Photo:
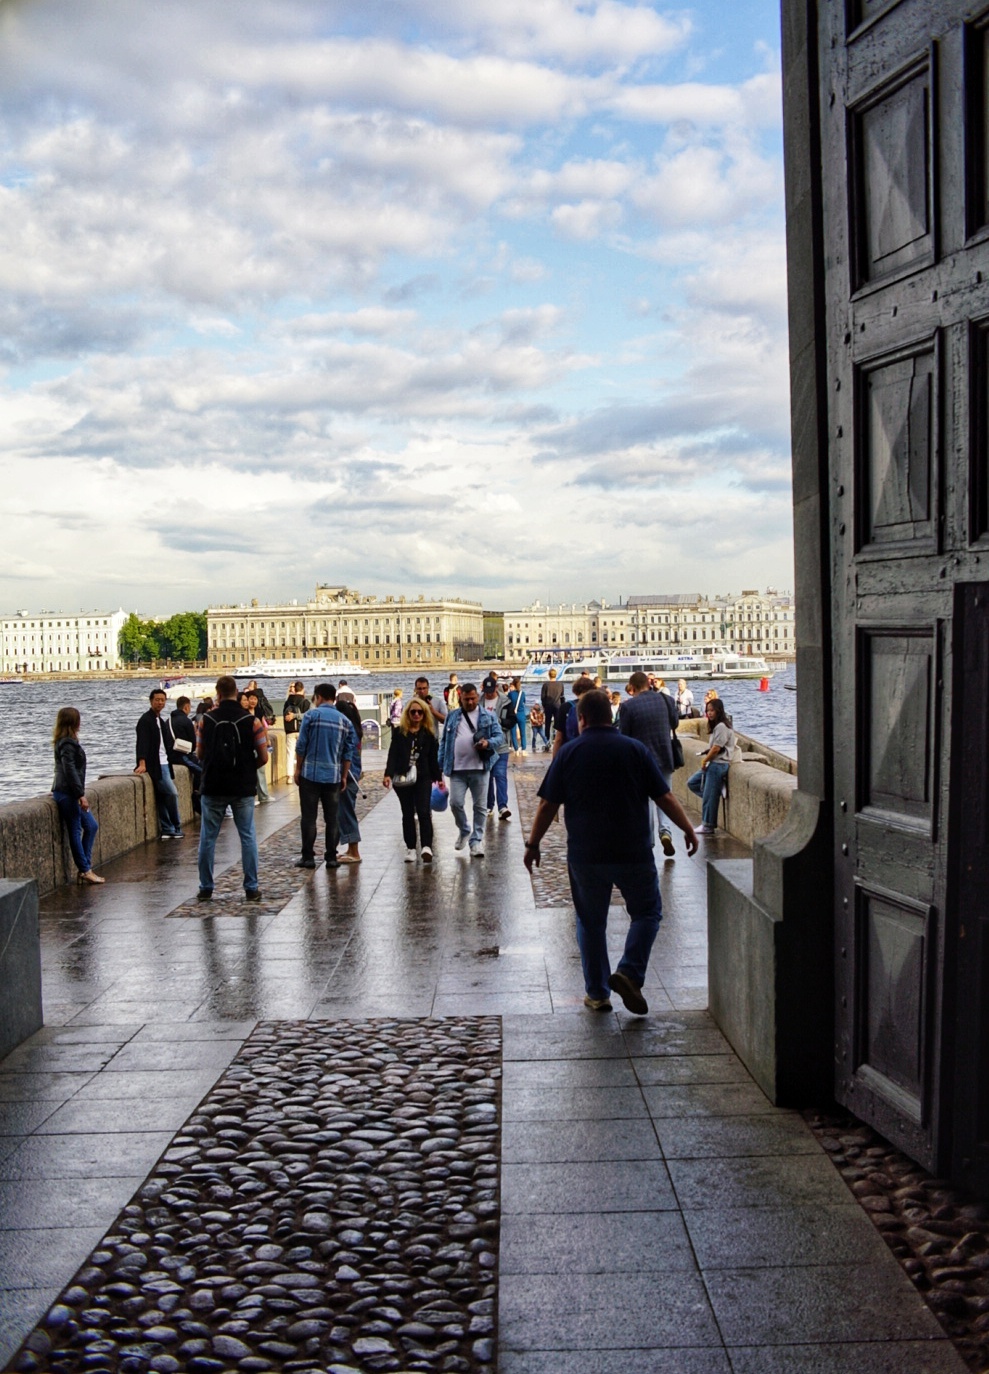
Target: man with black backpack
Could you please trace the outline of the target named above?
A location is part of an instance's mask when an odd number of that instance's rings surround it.
[[[211,901],[213,890],[213,863],[216,840],[224,816],[229,805],[240,837],[245,894],[248,901],[259,901],[261,896],[258,885],[258,851],[254,820],[254,800],[257,787],[257,770],[268,761],[267,739],[264,722],[238,705],[236,680],[225,675],[216,682],[218,704],[214,710],[201,716],[197,734],[197,755],[203,766],[201,786],[201,825],[198,857],[199,871],[199,901]]]

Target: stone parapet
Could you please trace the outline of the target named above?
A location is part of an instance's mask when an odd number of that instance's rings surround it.
[[[722,805],[722,824],[729,833],[750,846],[776,830],[786,819],[792,797],[797,788],[795,765],[789,758],[739,735],[744,760],[730,765],[728,777],[728,796]],[[687,778],[700,768],[700,760],[707,751],[705,722],[684,721],[678,731],[685,756],[685,767],[676,771],[672,779],[672,789],[692,820],[700,820],[701,800],[687,788]],[[696,726],[705,726],[704,736],[700,733]]]
[[[43,896],[62,884],[75,881],[76,873],[68,842],[55,802],[46,795],[0,805],[0,877],[15,881],[33,879]],[[158,833],[157,810],[153,785],[149,777],[128,772],[102,775],[87,786],[87,797],[99,827],[94,848],[93,864],[96,869],[138,845],[155,839]],[[269,761],[266,770],[270,782],[281,782],[287,777],[288,752],[283,728],[269,727]],[[180,764],[175,769],[182,825],[194,822],[190,773]]]
[[[41,1027],[43,1023],[38,901],[38,888],[35,882],[14,882],[0,880],[0,1060]]]

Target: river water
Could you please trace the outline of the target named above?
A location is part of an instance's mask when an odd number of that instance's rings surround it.
[[[148,704],[148,695],[158,679],[151,678],[120,681],[27,682],[22,685],[0,685],[0,803],[48,792],[52,777],[51,733],[59,707],[74,705],[82,715],[80,739],[87,754],[89,779],[93,779],[100,773],[132,768],[134,764],[135,723]],[[771,679],[769,692],[760,692],[758,681],[737,681],[716,684],[736,727],[753,738],[796,758],[796,693],[783,685],[796,683],[792,664]],[[412,687],[412,674],[372,674],[352,681],[355,691],[390,693],[400,685],[408,696]],[[278,711],[284,698],[285,683],[265,679],[260,682]],[[698,704],[710,682],[690,681]],[[441,688],[448,675],[444,673],[434,678]]]

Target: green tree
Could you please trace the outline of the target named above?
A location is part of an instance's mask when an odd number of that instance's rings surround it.
[[[118,637],[118,651],[122,659],[126,662],[139,662],[145,657],[144,652],[146,636],[144,624],[135,613],[131,613],[122,627]]]
[[[206,657],[206,614],[187,611],[175,614],[157,628],[159,640],[164,656],[176,660],[197,660]]]

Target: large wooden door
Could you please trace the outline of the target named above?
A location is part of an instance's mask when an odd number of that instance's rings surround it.
[[[817,8],[823,181],[825,317],[834,643],[834,718],[836,962],[836,1096],[928,1168],[945,1168],[962,1133],[955,1019],[957,886],[950,886],[949,801],[961,775],[950,710],[958,699],[954,601],[959,584],[983,579],[989,554],[986,449],[989,341],[989,183],[986,171],[988,14],[953,0],[821,0]],[[986,995],[987,959],[983,940],[981,968],[965,974]]]

